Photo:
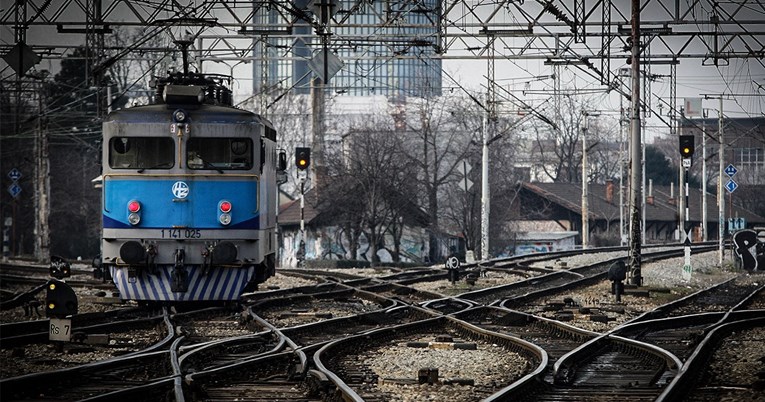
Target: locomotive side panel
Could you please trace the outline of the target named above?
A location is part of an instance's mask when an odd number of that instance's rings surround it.
[[[265,229],[260,246],[263,254],[268,256],[265,262],[268,269],[267,275],[272,275],[275,273],[277,241],[276,230],[276,210],[278,207],[278,187],[276,183],[276,179],[278,160],[278,151],[276,141],[276,132],[270,124],[265,124],[262,139],[262,147],[261,158],[263,159],[262,168],[262,184],[259,188],[259,196],[262,201],[264,209],[260,216],[260,221],[261,227]]]

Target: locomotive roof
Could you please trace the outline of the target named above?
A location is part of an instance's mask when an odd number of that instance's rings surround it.
[[[183,105],[161,104],[152,104],[132,107],[115,111],[109,114],[105,121],[115,121],[135,123],[168,122],[172,122],[172,113],[178,109],[182,109],[189,113],[192,123],[242,123],[251,122],[262,123],[268,126],[272,126],[270,122],[259,115],[249,111],[232,107],[205,104],[201,105]]]

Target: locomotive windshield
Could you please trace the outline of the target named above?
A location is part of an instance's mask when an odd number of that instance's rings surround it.
[[[110,139],[109,152],[109,164],[111,168],[118,169],[171,169],[174,165],[174,141],[170,138],[146,137],[115,137]]]
[[[253,164],[253,151],[252,140],[248,138],[203,138],[193,137],[188,140],[187,145],[187,164],[190,169],[209,169],[232,170],[248,170],[252,168]]]

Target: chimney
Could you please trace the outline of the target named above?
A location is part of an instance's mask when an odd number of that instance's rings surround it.
[[[646,198],[646,204],[650,205],[654,205],[653,186],[653,180],[651,179],[649,179],[649,188],[648,195]]]
[[[606,179],[606,202],[613,204],[614,193],[615,185],[613,180],[612,179],[608,179],[607,181]]]

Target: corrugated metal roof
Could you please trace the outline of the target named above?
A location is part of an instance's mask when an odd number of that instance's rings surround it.
[[[570,183],[522,183],[522,187],[581,216],[581,204],[582,190],[581,185]],[[615,182],[612,202],[606,201],[606,184],[589,184],[588,189],[588,208],[590,216],[594,219],[598,220],[619,221],[619,185]],[[653,186],[653,204],[647,204],[643,212],[646,216],[646,221],[654,221],[675,222],[677,218],[677,202],[679,194],[676,187],[674,197],[670,196],[671,189],[667,186]],[[725,216],[730,216],[732,211],[733,216],[742,217],[752,224],[765,223],[765,218],[745,209],[735,206],[726,205]],[[702,194],[700,189],[692,189],[689,196],[691,221],[701,221]],[[718,222],[718,211],[715,194],[707,193],[707,222]],[[625,191],[624,204],[628,205],[628,195]]]
[[[278,221],[280,225],[296,225],[300,223],[301,217],[300,199],[299,198],[280,205],[279,212]],[[316,200],[315,193],[312,189],[305,192],[304,213],[305,224],[310,224],[311,222],[318,214],[315,206],[317,201]]]

